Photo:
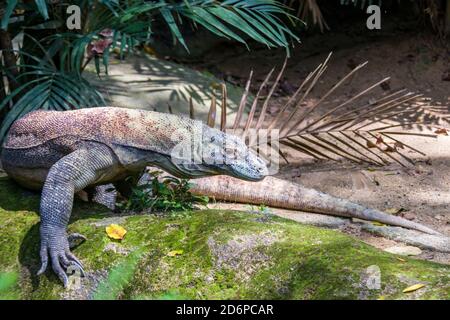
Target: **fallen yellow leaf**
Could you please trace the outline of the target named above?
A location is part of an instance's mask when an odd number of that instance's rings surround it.
[[[172,250],[174,251],[170,251],[167,255],[171,257],[172,257],[183,254],[184,251],[182,250]]]
[[[109,237],[113,239],[119,240],[123,239],[125,235],[127,232],[128,231],[121,226],[116,224],[112,224],[106,227],[106,232]]]
[[[387,225],[377,221],[375,221],[371,223],[376,226],[385,226]]]
[[[404,289],[403,292],[403,293],[407,293],[415,291],[419,289],[420,289],[426,285],[424,284],[416,284],[414,285],[413,285]]]
[[[385,296],[380,296],[376,299],[379,300],[385,300]]]
[[[401,262],[406,262],[406,260],[399,257],[397,257],[395,258]]]

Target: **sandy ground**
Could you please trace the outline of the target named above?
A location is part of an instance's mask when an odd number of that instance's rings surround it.
[[[318,99],[335,83],[359,63],[369,61],[368,66],[334,94],[321,106],[325,110],[343,101],[377,81],[387,76],[391,77],[388,87],[376,89],[372,94],[377,95],[387,91],[403,88],[424,94],[423,101],[427,103],[427,120],[432,124],[428,129],[420,128],[425,132],[431,132],[441,127],[450,127],[450,82],[445,80],[450,70],[450,52],[445,44],[430,36],[410,34],[400,34],[373,40],[356,40],[348,35],[331,33],[327,35],[312,36],[303,40],[303,44],[295,50],[289,61],[283,81],[290,87],[295,88],[307,74],[315,68],[326,56],[330,50],[334,52],[326,74],[312,93],[309,99]],[[412,155],[417,160],[417,164],[404,168],[395,164],[379,168],[358,166],[347,162],[333,163],[326,161],[314,161],[303,155],[290,151],[288,153],[289,165],[283,165],[277,176],[344,198],[382,210],[400,211],[399,215],[411,220],[428,225],[450,236],[450,215],[449,211],[450,199],[450,136],[438,136],[437,138],[407,137],[403,141],[426,153],[425,157]],[[281,64],[286,54],[282,51],[257,50],[249,53],[243,51],[237,52],[234,48],[205,58],[206,64],[197,64],[196,68],[205,68],[219,76],[243,85],[249,73],[253,68],[257,79],[253,91],[272,67]],[[394,245],[394,241],[389,240],[356,230],[345,230],[356,235],[376,247],[385,248]],[[450,255],[424,251],[419,257],[450,264]],[[281,93],[270,104],[274,108],[286,101],[286,96]]]

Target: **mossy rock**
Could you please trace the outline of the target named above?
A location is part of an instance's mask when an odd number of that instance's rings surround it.
[[[268,219],[253,213],[213,210],[186,212],[159,217],[152,215],[118,216],[108,212],[106,208],[88,203],[76,202],[68,232],[80,232],[89,239],[72,251],[83,261],[87,275],[84,279],[72,276],[72,285],[66,291],[50,270],[38,278],[35,274],[39,267],[39,219],[38,215],[39,195],[21,189],[5,177],[0,182],[0,299],[172,299],[176,298],[201,299],[450,299],[450,266],[396,256],[373,248],[356,239],[338,232],[304,225],[277,217]],[[123,240],[115,241],[108,238],[104,228],[111,223],[119,223],[128,231]],[[411,293],[402,293],[403,289],[417,283],[426,284],[423,288]],[[380,288],[374,280],[378,271],[381,277]]]

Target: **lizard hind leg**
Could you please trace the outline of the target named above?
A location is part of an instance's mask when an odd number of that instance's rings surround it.
[[[88,149],[84,147],[76,150],[57,161],[50,169],[42,191],[40,210],[41,218],[40,230],[41,242],[40,256],[41,258],[41,267],[37,275],[44,273],[49,263],[51,263],[52,269],[66,287],[68,283],[68,278],[66,273],[69,266],[76,266],[83,274],[83,268],[80,261],[70,250],[70,246],[66,230],[72,210],[74,194],[90,185],[97,184],[105,172],[114,168],[117,163],[115,155],[107,146],[100,144],[91,144]]]

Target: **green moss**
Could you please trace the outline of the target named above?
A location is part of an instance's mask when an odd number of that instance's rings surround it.
[[[20,292],[18,284],[18,274],[15,272],[4,272],[0,273],[0,300],[14,300],[19,298],[19,292]]]
[[[21,189],[6,179],[0,181],[0,222],[2,233],[0,240],[0,299],[50,299],[73,298],[142,299],[231,299],[235,298],[290,299],[375,299],[381,297],[388,299],[450,299],[450,266],[406,258],[406,262],[399,261],[394,255],[382,252],[342,233],[303,225],[279,218],[274,218],[265,223],[254,214],[227,211],[209,210],[190,212],[180,216],[157,217],[150,215],[139,215],[127,217],[117,217],[102,207],[79,202],[75,203],[74,212],[68,231],[83,233],[89,240],[72,251],[83,261],[88,277],[82,280],[80,287],[64,290],[58,280],[50,270],[40,278],[35,275],[39,267],[39,220],[38,213],[39,195]],[[104,227],[115,220],[129,231],[121,242],[108,239]],[[368,289],[366,283],[367,269],[371,266],[377,266],[381,273],[381,289]],[[403,294],[401,290],[414,283],[425,283],[425,287],[413,293]],[[167,254],[174,250],[182,250],[183,254],[171,257]]]

